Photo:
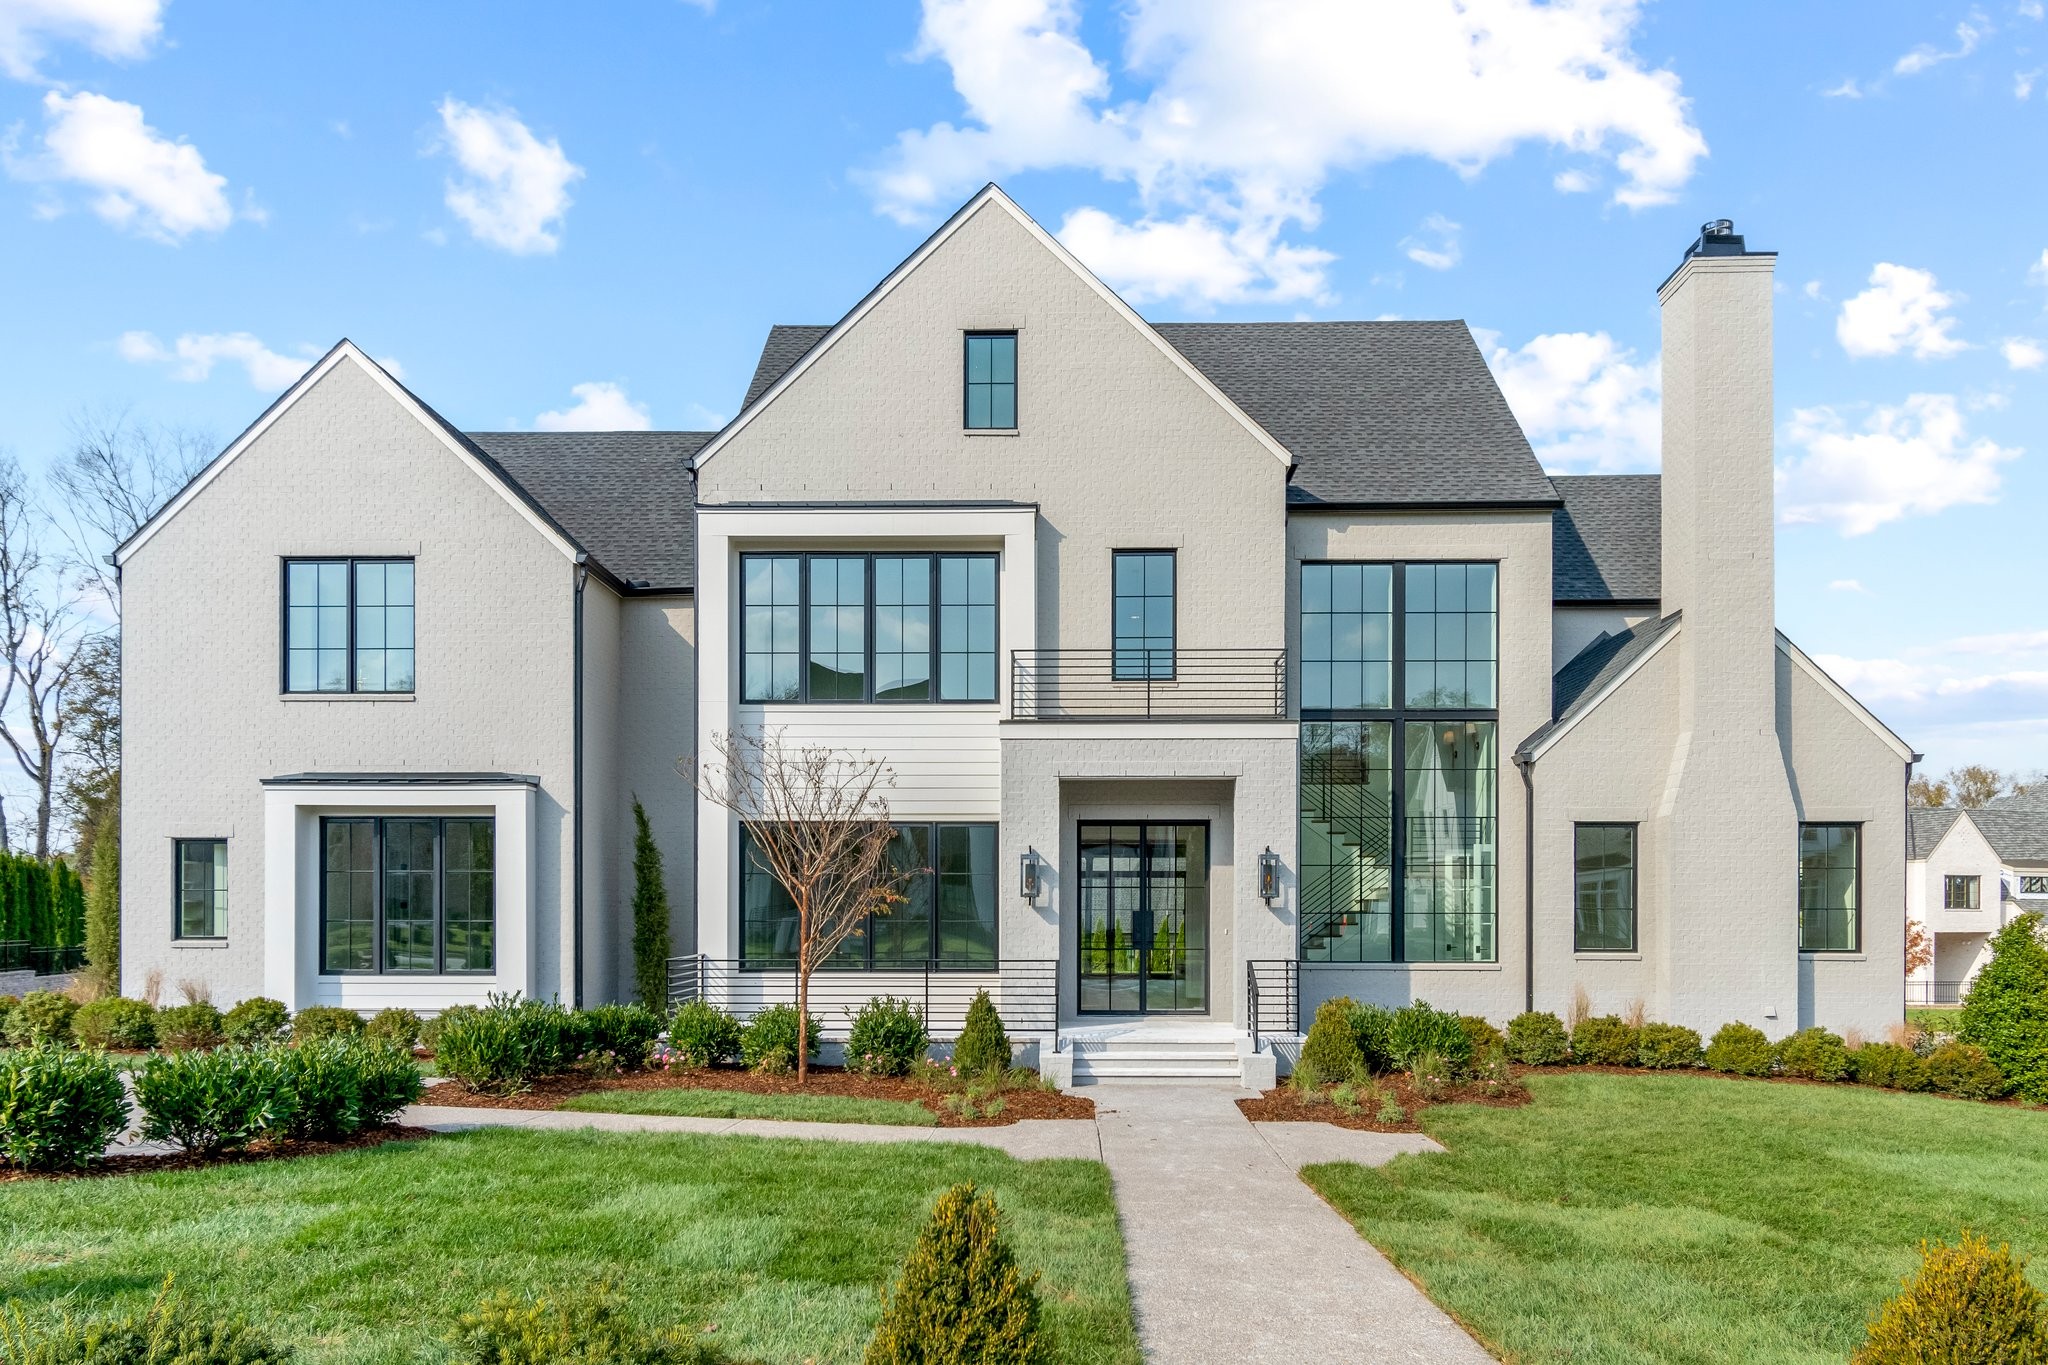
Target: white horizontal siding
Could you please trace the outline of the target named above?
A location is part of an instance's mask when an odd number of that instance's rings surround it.
[[[997,706],[925,706],[871,704],[832,706],[741,706],[736,719],[742,729],[780,732],[783,744],[793,747],[824,746],[883,759],[894,773],[894,785],[885,791],[893,817],[900,819],[948,819],[997,820],[1000,813],[1000,750]]]

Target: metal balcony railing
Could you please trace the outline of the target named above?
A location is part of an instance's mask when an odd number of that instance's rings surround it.
[[[1287,715],[1286,653],[1280,649],[1066,649],[1012,651],[1010,718],[1014,720],[1128,719],[1132,718],[1203,719],[1277,719]]]
[[[1906,1004],[1918,1006],[1958,1005],[1969,983],[1965,981],[1932,981],[1923,979],[1906,981]]]
[[[1257,1047],[1261,1034],[1294,1034],[1300,1031],[1299,963],[1295,959],[1247,960],[1247,1019],[1253,1047]]]
[[[933,963],[855,971],[819,968],[810,977],[808,1010],[818,1020],[823,1039],[843,1042],[858,1009],[876,996],[908,1000],[922,1009],[930,1037],[943,1041],[956,1038],[964,1025],[967,1009],[978,992],[986,989],[1006,1029],[1013,1034],[1058,1037],[1058,962],[1053,960],[1004,960],[983,971]],[[793,969],[691,955],[668,959],[670,1005],[700,1000],[745,1022],[773,1005],[794,1005],[797,979]]]

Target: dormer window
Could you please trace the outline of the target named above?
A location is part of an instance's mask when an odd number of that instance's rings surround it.
[[[1017,426],[1017,335],[1013,332],[965,334],[964,425],[967,430],[992,431],[1014,430]]]

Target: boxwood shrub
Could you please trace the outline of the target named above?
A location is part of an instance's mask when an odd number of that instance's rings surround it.
[[[156,1010],[144,1001],[118,996],[109,996],[90,1002],[79,1009],[72,1022],[73,1039],[82,1047],[97,1049],[145,1050],[157,1043]]]
[[[1341,996],[1325,1000],[1319,1005],[1294,1068],[1297,1083],[1308,1087],[1357,1081],[1364,1078],[1366,1064],[1353,1023],[1354,1011],[1359,1008],[1351,998]]]
[[[155,1019],[160,1046],[174,1050],[198,1050],[216,1047],[227,1041],[222,1013],[211,1002],[199,1001],[159,1010]]]
[[[1995,1099],[2007,1094],[2008,1086],[2000,1070],[1983,1049],[1963,1042],[1948,1042],[1934,1049],[1925,1060],[1930,1088],[1940,1093],[1965,1099]]]
[[[1468,1067],[1472,1056],[1470,1042],[1461,1017],[1453,1012],[1439,1010],[1424,1001],[1417,1000],[1393,1013],[1390,1032],[1390,1051],[1395,1066],[1413,1072],[1417,1060],[1425,1054],[1433,1054],[1451,1075],[1462,1074]]]
[[[6,1041],[16,1046],[32,1046],[42,1044],[63,1045],[72,1040],[72,1024],[79,1006],[68,997],[52,991],[33,991],[20,999],[8,1016]]]
[[[1746,1023],[1730,1022],[1718,1030],[1706,1048],[1705,1060],[1709,1069],[1730,1074],[1755,1077],[1770,1075],[1774,1055],[1770,1041],[1762,1031]]]
[[[1986,1239],[1965,1230],[1958,1245],[1924,1241],[1919,1245],[1923,1261],[1918,1272],[1868,1323],[1865,1344],[1851,1357],[1852,1365],[1929,1365],[1933,1362],[1997,1362],[2001,1365],[2048,1360],[2048,1303],[2028,1279],[2025,1257],[2015,1257],[2003,1243],[1994,1251]]]
[[[1637,1057],[1639,1065],[1649,1069],[1684,1069],[1698,1066],[1702,1058],[1702,1046],[1698,1032],[1680,1025],[1653,1022],[1645,1024],[1639,1032]]]
[[[1850,1074],[1849,1055],[1843,1039],[1823,1028],[1817,1026],[1801,1030],[1780,1040],[1773,1049],[1774,1060],[1785,1075],[1806,1079],[1830,1082],[1845,1080]]]
[[[1394,1011],[1382,1005],[1353,1003],[1348,1017],[1366,1069],[1371,1073],[1380,1074],[1393,1070],[1395,1066],[1392,1048]]]
[[[1581,1021],[1571,1033],[1572,1060],[1577,1064],[1631,1067],[1638,1064],[1639,1050],[1638,1030],[1630,1026],[1617,1015],[1589,1016]]]
[[[288,1101],[281,1131],[294,1138],[334,1142],[393,1121],[406,1106],[419,1100],[424,1086],[409,1049],[387,1042],[331,1037],[273,1050]]]
[[[761,1011],[744,1028],[741,1043],[742,1059],[749,1068],[772,1073],[792,1070],[796,1067],[799,1029],[797,1011],[793,1005],[777,1004]],[[804,1031],[808,1056],[815,1057],[818,1051],[821,1026],[815,1017],[808,1017]]]
[[[128,1106],[118,1069],[101,1053],[69,1051],[52,1042],[0,1054],[0,1160],[31,1170],[71,1169],[101,1157],[105,1148],[127,1128]]]
[[[1562,1064],[1570,1059],[1570,1043],[1562,1022],[1553,1013],[1532,1011],[1519,1015],[1510,1021],[1505,1040],[1506,1053],[1511,1060],[1524,1065],[1537,1066]]]
[[[371,1041],[391,1045],[408,1052],[418,1044],[422,1029],[422,1020],[413,1010],[397,1007],[391,1007],[381,1010],[366,1022],[362,1036]]]
[[[1468,1060],[1474,1064],[1491,1052],[1504,1046],[1504,1038],[1501,1032],[1482,1016],[1470,1015],[1460,1015],[1460,1024],[1466,1036]]]
[[[437,1068],[473,1090],[510,1094],[528,1087],[536,1080],[565,1071],[583,1053],[586,1029],[572,1012],[554,1003],[520,999],[516,996],[494,996],[488,1006],[450,1019],[440,1030],[436,1043]]]
[[[291,1021],[291,1041],[300,1042],[337,1035],[354,1036],[362,1032],[365,1023],[356,1011],[340,1007],[315,1005],[301,1008]]]
[[[953,1051],[953,1063],[961,1075],[978,1077],[1005,1074],[1012,1062],[1011,1044],[1000,1016],[986,990],[979,990],[971,1002]],[[786,1028],[793,1048],[794,1028],[792,1009]],[[815,1053],[816,1044],[814,1040],[810,1046]]]
[[[890,997],[875,997],[866,1002],[853,1016],[846,1046],[846,1069],[863,1074],[890,1077],[905,1075],[928,1054],[930,1039],[921,1009],[911,1001]]]
[[[28,1316],[15,1307],[0,1315],[0,1358],[21,1365],[287,1365],[295,1358],[292,1349],[276,1342],[261,1329],[238,1317],[211,1318],[171,1293],[168,1280],[151,1307],[113,1316],[78,1318],[68,1312]]]
[[[629,1002],[625,1004],[605,1004],[581,1013],[579,1020],[583,1033],[582,1046],[587,1052],[612,1054],[620,1068],[635,1069],[643,1067],[654,1044],[662,1032],[662,1017],[643,1005]]]
[[[671,1050],[686,1066],[702,1068],[738,1058],[741,1053],[743,1026],[736,1018],[700,1000],[686,1002],[676,1010],[670,1021],[669,1034]]]
[[[1862,1085],[1909,1091],[1924,1091],[1930,1087],[1930,1079],[1925,1061],[1910,1048],[1888,1043],[1871,1043],[1850,1053],[1851,1079]]]
[[[229,1042],[253,1046],[276,1041],[285,1035],[291,1024],[291,1014],[281,1002],[265,997],[250,997],[234,1005],[223,1018],[222,1028]]]
[[[150,1055],[134,1075],[136,1098],[144,1112],[141,1136],[152,1141],[171,1141],[190,1152],[207,1155],[242,1147],[267,1131],[285,1128],[290,1119],[291,1091],[275,1049],[254,1049],[231,1045],[207,1051],[160,1052]]]

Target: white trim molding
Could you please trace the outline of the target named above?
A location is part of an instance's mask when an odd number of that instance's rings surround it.
[[[517,991],[530,997],[536,992],[535,836],[537,787],[530,782],[401,782],[371,774],[358,784],[327,776],[317,783],[265,786],[263,992],[294,1011],[312,1003],[369,1011],[396,1005],[431,1014],[453,1003],[482,1003],[491,992]],[[322,815],[425,814],[491,816],[495,822],[494,890],[496,970],[489,974],[324,976],[318,970]]]

